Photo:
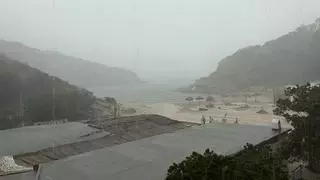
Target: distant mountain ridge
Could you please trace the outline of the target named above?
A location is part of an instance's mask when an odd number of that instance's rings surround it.
[[[259,86],[272,87],[290,84],[297,84],[320,79],[320,19],[317,19],[313,24],[301,26],[294,31],[268,42],[261,46],[260,45],[247,47],[239,50],[232,55],[222,59],[218,65],[217,70],[206,77],[201,78],[195,81],[195,83],[186,88],[181,89],[181,91],[212,92],[221,92],[241,90],[253,86]]]
[[[26,63],[31,66],[49,74],[60,78],[67,81],[72,84],[82,87],[87,88],[98,86],[106,86],[127,84],[136,83],[140,83],[141,81],[138,76],[138,75],[131,71],[119,68],[111,67],[101,64],[95,62],[87,61],[82,59],[69,56],[63,54],[58,52],[48,51],[43,51],[23,45],[23,44],[15,42],[11,42],[3,40],[0,40],[0,53],[4,54],[8,57],[21,62]]]

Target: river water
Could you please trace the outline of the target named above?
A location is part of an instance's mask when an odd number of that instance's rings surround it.
[[[90,91],[94,92],[95,95],[99,97],[114,97],[118,101],[122,103],[174,103],[185,102],[186,97],[190,96],[195,97],[200,94],[190,94],[178,92],[175,90],[182,86],[171,84],[155,84],[143,83],[145,84],[133,85],[128,85],[108,87],[99,87],[89,88]]]

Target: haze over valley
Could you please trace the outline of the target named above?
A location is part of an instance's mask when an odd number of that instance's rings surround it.
[[[217,101],[216,104],[243,103],[252,100],[253,94],[259,93],[260,106],[255,99],[252,106],[266,108],[271,113],[272,109],[270,105],[274,99],[270,88],[277,88],[289,84],[303,83],[320,79],[317,69],[319,65],[318,59],[319,29],[320,5],[318,1],[285,0],[280,2],[276,1],[254,1],[246,0],[242,2],[226,1],[207,1],[195,2],[191,1],[181,2],[177,0],[171,1],[151,2],[144,0],[138,0],[127,2],[125,0],[116,2],[95,0],[91,3],[54,0],[41,1],[37,0],[27,1],[14,0],[1,4],[0,11],[7,16],[1,16],[0,52],[5,58],[20,62],[80,88],[85,88],[93,92],[94,98],[114,98],[115,103],[121,103],[123,109],[134,108],[136,114],[156,113],[176,119],[198,122],[202,112],[197,110],[208,103],[203,99],[213,95]],[[221,106],[219,111],[213,110],[206,113],[221,116],[227,112],[235,117],[239,114]],[[240,118],[248,120],[251,113],[256,119],[255,109]],[[198,98],[199,102],[187,103],[186,97]],[[270,116],[263,118],[260,123],[270,122]],[[87,109],[96,107],[93,102]],[[231,95],[231,99],[224,97]],[[109,108],[108,113],[113,111]]]
[[[111,86],[129,84],[136,84],[142,83],[137,74],[133,73],[132,71],[119,68],[111,67],[98,63],[84,60],[79,58],[74,57],[65,55],[59,52],[44,51],[26,46],[17,42],[11,42],[0,40],[0,53],[1,53],[11,58],[27,64],[42,71],[50,74],[50,75],[59,77],[69,82],[78,86],[88,88],[98,86]]]
[[[0,0],[0,180],[42,180],[46,179],[77,180],[133,179],[142,180],[158,179],[175,180],[197,179],[210,180],[246,180],[263,179],[267,180],[316,179],[320,176],[320,0],[314,0],[89,0]]]
[[[159,81],[163,82],[169,79],[184,79],[193,80],[206,76],[215,70],[219,61],[235,52],[241,48],[252,45],[259,45],[293,31],[302,24],[310,24],[320,17],[318,0],[301,1],[303,0],[263,1],[244,0],[235,2],[231,0],[224,1],[218,0],[212,1],[208,0],[194,1],[167,0],[161,1],[138,0],[130,1],[126,0],[116,1],[93,0],[89,2],[69,0],[64,1],[60,0],[6,0],[1,2],[0,10],[2,14],[0,18],[0,26],[1,30],[0,39],[17,42],[42,51],[55,51],[69,56],[100,63],[112,67],[124,68],[135,73],[144,81]]]

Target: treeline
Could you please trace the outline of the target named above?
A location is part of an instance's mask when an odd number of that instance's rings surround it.
[[[198,80],[188,88],[181,89],[181,91],[190,91],[191,88],[195,88],[195,91],[202,92],[215,92],[224,93],[228,91],[237,91],[249,88],[253,86],[276,87],[291,84],[303,84],[309,81],[319,80],[320,72],[318,69],[320,66],[320,27],[319,29],[320,19],[310,25],[302,26],[294,31],[289,33],[274,40],[267,42],[263,45],[252,46],[241,49],[220,61],[217,70],[209,75]]]
[[[69,84],[61,79],[53,77],[34,68],[11,59],[3,55],[0,55],[0,129],[4,129],[17,127],[22,124],[31,124],[35,122],[66,118],[70,120],[79,120],[88,118],[92,115],[92,111],[91,107],[95,100],[95,98],[92,93],[88,91]]]
[[[175,163],[168,168],[166,180],[190,180],[194,179],[209,180],[288,180],[288,174],[285,166],[281,162],[282,158],[272,152],[271,146],[256,147],[248,143],[240,155],[228,155],[230,156],[219,155],[208,149],[202,154],[194,152],[179,164]]]
[[[313,179],[311,174],[320,173],[320,85],[312,85],[308,83],[304,85],[298,85],[294,87],[290,87],[285,90],[284,95],[276,103],[276,107],[273,113],[278,116],[284,117],[290,124],[293,128],[285,138],[281,138],[276,144],[262,145],[255,146],[248,144],[244,147],[244,150],[234,155],[230,155],[226,156],[217,154],[213,151],[207,150],[202,154],[194,152],[179,163],[175,163],[168,168],[166,180],[189,180],[193,179],[210,180],[277,180],[300,179],[306,175],[309,179]],[[296,170],[290,168],[293,164],[300,165]],[[303,168],[310,169],[311,173]]]

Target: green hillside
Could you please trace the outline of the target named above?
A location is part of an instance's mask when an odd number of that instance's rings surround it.
[[[75,86],[71,85],[66,82],[42,72],[27,65],[11,59],[3,55],[0,55],[0,129],[3,129],[16,127],[22,124],[31,124],[40,121],[49,121],[53,119],[59,119],[66,118],[70,120],[82,120],[88,118],[92,111],[91,107],[95,100],[95,98],[92,93],[84,89],[80,89]],[[53,114],[53,106],[55,112]]]
[[[318,70],[320,67],[320,18],[317,21],[310,25],[302,26],[291,32],[274,40],[267,42],[261,46],[260,45],[248,47],[241,49],[232,55],[221,60],[216,71],[206,77],[201,78],[188,88],[182,90],[189,91],[193,86],[194,91],[203,92],[216,92],[235,91],[245,89],[254,86],[274,87],[281,85],[304,83],[307,81],[316,80],[320,80],[320,71]]]

